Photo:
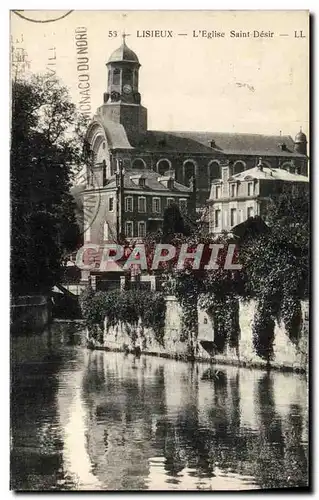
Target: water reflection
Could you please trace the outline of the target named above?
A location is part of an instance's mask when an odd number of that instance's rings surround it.
[[[60,337],[46,346],[45,339],[33,338],[33,342],[43,346],[33,349],[33,359],[28,358],[15,360],[15,376],[13,380],[12,415],[12,486],[16,489],[165,490],[197,489],[222,490],[307,486],[307,388],[305,379],[298,375],[274,373],[228,367],[213,367],[202,364],[191,364],[159,358],[92,351],[66,344]]]

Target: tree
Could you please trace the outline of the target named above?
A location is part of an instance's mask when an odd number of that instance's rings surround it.
[[[166,208],[164,212],[163,227],[163,242],[168,242],[177,234],[189,235],[190,233],[189,228],[185,224],[184,220],[181,214],[178,206],[174,203]]]
[[[240,248],[240,259],[244,267],[247,279],[246,281],[248,293],[257,300],[257,308],[254,327],[254,342],[257,353],[266,360],[271,359],[274,336],[274,321],[279,318],[283,319],[291,340],[298,343],[300,332],[301,317],[300,300],[308,297],[309,287],[309,232],[310,228],[309,217],[309,192],[306,185],[288,187],[272,201],[268,207],[267,220],[269,230],[247,240]]]
[[[84,158],[81,136],[84,124],[76,115],[75,105],[71,103],[67,89],[61,85],[57,79],[46,76],[33,75],[30,79],[16,78],[12,84],[12,115],[10,160],[11,167],[11,283],[13,295],[29,293],[46,293],[61,277],[63,260],[67,253],[71,252],[79,242],[79,231],[76,223],[74,201],[70,193],[72,177]]]

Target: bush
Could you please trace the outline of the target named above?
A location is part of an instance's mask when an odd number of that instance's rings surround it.
[[[88,326],[91,330],[96,324],[103,328],[105,318],[107,321],[107,326],[114,326],[118,323],[122,323],[127,326],[127,331],[132,337],[140,319],[143,327],[153,329],[156,340],[163,345],[165,314],[166,306],[163,294],[159,292],[141,290],[137,289],[133,290],[119,290],[108,292],[94,292],[89,286],[83,293],[80,298],[80,303],[83,316]]]

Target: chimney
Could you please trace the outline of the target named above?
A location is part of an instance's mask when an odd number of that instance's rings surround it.
[[[257,163],[257,168],[261,171],[263,171],[263,166],[262,159],[263,158],[259,157],[258,164]]]

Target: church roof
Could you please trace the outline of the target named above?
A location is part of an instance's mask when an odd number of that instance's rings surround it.
[[[145,169],[141,170],[135,169],[130,169],[125,171],[124,176],[124,189],[142,191],[164,191],[177,192],[190,193],[192,189],[175,181],[174,180],[173,188],[171,189],[167,187],[157,179],[161,176],[156,172],[152,170]],[[137,176],[141,175],[145,180],[145,187],[142,187],[134,182],[131,178],[133,176]],[[114,177],[106,186],[106,188],[111,188],[116,187],[116,182]]]
[[[114,62],[118,62],[122,61],[129,62],[134,62],[139,64],[139,61],[137,56],[134,51],[132,51],[126,44],[124,39],[123,42],[121,46],[112,53],[107,63],[108,64]]]
[[[172,131],[148,131],[140,137],[138,142],[133,146],[149,150],[163,151],[164,152],[177,151],[193,153],[220,154],[221,156],[229,154],[236,155],[240,155],[296,157],[305,157],[294,150],[294,142],[291,136],[269,135],[258,134],[238,133],[204,132]],[[282,144],[285,144],[286,148],[282,150]]]
[[[97,127],[101,127],[104,131],[106,137],[112,149],[122,149],[131,150],[133,149],[128,140],[126,132],[123,125],[107,119],[103,114],[95,114],[88,128],[86,136],[88,141],[94,130]]]

